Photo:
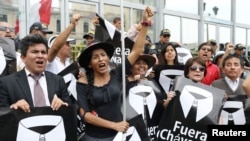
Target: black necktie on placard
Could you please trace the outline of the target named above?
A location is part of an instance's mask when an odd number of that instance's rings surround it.
[[[170,86],[169,87],[169,91],[174,91],[174,79],[171,79]]]
[[[228,125],[234,125],[234,122],[232,113],[228,113]]]
[[[150,119],[148,107],[146,100],[144,100],[144,121],[147,128],[148,126],[148,120]],[[144,97],[144,99],[145,99],[145,98]]]
[[[129,141],[133,134],[127,136],[126,137],[125,141]]]
[[[196,122],[197,108],[198,104],[198,100],[195,100],[193,103],[192,107],[191,107],[189,112],[187,118],[189,121],[195,121]]]

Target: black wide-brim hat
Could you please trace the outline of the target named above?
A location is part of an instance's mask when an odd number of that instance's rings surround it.
[[[82,51],[78,59],[78,61],[81,67],[85,68],[86,69],[87,69],[90,62],[93,50],[100,49],[106,50],[105,51],[109,57],[110,59],[113,56],[115,48],[113,44],[105,42],[95,41],[93,41],[87,48]]]
[[[141,54],[137,60],[144,60],[147,64],[149,69],[150,68],[156,63],[156,61],[155,57],[152,56],[147,54],[146,54],[142,54],[142,56]]]

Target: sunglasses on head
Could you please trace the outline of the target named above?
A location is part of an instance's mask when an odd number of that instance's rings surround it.
[[[195,70],[200,69],[198,70],[204,72],[205,71],[205,67],[201,66],[191,66],[189,69],[192,71],[197,71]]]
[[[213,51],[211,50],[213,49],[206,48],[202,48],[200,49],[204,51],[207,50],[209,52]]]
[[[163,38],[169,37],[171,36],[167,34],[162,36],[165,37]]]
[[[14,28],[2,26],[0,26],[0,31],[7,31],[8,28],[10,32],[14,32]]]

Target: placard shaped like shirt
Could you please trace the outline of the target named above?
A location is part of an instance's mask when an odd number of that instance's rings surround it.
[[[216,88],[200,83],[196,83],[191,80],[184,77],[177,77],[174,89],[177,95],[171,100],[163,114],[159,124],[159,129],[157,135],[157,140],[160,141],[173,140],[178,137],[178,139],[183,140],[207,140],[208,135],[207,132],[207,125],[215,125],[219,123],[219,117],[221,109],[223,105],[224,91],[220,89]],[[191,132],[194,134],[185,134]],[[184,129],[187,132],[183,132]]]
[[[57,74],[63,77],[65,82],[67,86],[67,89],[72,100],[72,101],[76,102],[77,100],[77,98],[76,83],[79,73],[79,67],[76,61],[70,65],[59,73]],[[84,119],[79,115],[81,114],[77,113],[77,135],[80,139],[85,132],[85,124]]]
[[[169,91],[173,91],[174,89],[175,82],[175,78],[178,76],[183,76],[184,72],[183,70],[171,69],[165,69],[167,70],[162,70],[160,73],[159,82],[161,86],[167,94]]]
[[[4,55],[6,60],[14,60],[16,59],[16,55],[15,46],[14,40],[11,39],[7,37],[0,37],[0,45],[3,50]]]
[[[231,123],[233,125],[242,125],[246,124],[246,120],[244,111],[243,102],[239,101],[226,101],[223,106],[223,108],[221,112],[222,122],[223,125],[227,125]]]
[[[71,73],[72,74],[74,75],[77,80],[79,73],[79,69],[78,62],[76,61],[72,63],[63,70],[56,75],[64,76]],[[66,83],[68,84],[67,81]]]
[[[65,83],[68,83],[68,87],[67,88],[70,95],[72,95],[75,100],[77,100],[77,96],[76,85],[77,81],[73,74],[71,73],[68,74],[64,76],[63,76]]]
[[[1,140],[8,141],[38,141],[42,140],[51,141],[77,141],[76,126],[76,108],[74,105],[70,105],[67,107],[61,107],[59,110],[55,111],[52,110],[51,107],[39,107],[31,108],[31,113],[26,113],[20,110],[14,110],[7,108],[0,108],[0,121],[1,125],[0,127],[0,131],[5,131],[0,133]]]
[[[16,141],[55,141],[53,140],[61,141],[65,141],[66,139],[64,123],[63,119],[61,116],[51,115],[40,115],[38,116],[33,116],[25,118],[19,121],[17,135]]]
[[[113,140],[114,141],[150,141],[150,139],[148,135],[146,130],[146,126],[142,118],[142,115],[138,115],[127,121],[129,123],[130,127],[125,133],[119,132],[117,134]]]
[[[129,90],[129,95],[128,97],[129,103],[134,110],[139,114],[141,114],[143,115],[143,119],[148,118],[152,118],[153,113],[155,109],[157,102],[157,100],[154,92],[152,88],[148,86],[140,85],[134,87]],[[145,117],[145,106],[146,104],[149,112],[149,116],[151,117]]]
[[[122,33],[118,30],[116,28],[113,24],[108,21],[100,16],[101,15],[96,14],[99,20],[99,24],[96,25],[95,34],[95,39],[96,39],[102,42],[107,42],[112,44],[115,46],[115,50],[114,54],[111,59],[111,62],[117,64],[121,64],[122,62],[122,48],[121,35]],[[125,55],[126,56],[130,53],[133,47],[134,43],[130,38],[126,37],[124,37]]]
[[[183,64],[185,64],[188,59],[193,57],[189,49],[182,47],[177,47],[176,49],[178,57],[178,61]]]
[[[3,51],[2,47],[0,45],[0,75],[1,75],[6,66],[6,62]]]

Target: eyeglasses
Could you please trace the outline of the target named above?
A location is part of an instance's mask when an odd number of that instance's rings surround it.
[[[213,51],[211,50],[213,49],[206,48],[202,48],[200,49],[204,51],[207,50],[209,52]]]
[[[162,36],[165,37],[163,38],[169,37],[171,36],[167,34]]]
[[[192,71],[197,71],[195,70],[200,69],[198,70],[204,72],[205,71],[205,67],[201,66],[191,66],[189,69]]]
[[[8,28],[10,32],[14,32],[14,28],[2,26],[0,26],[0,31],[7,31]]]

